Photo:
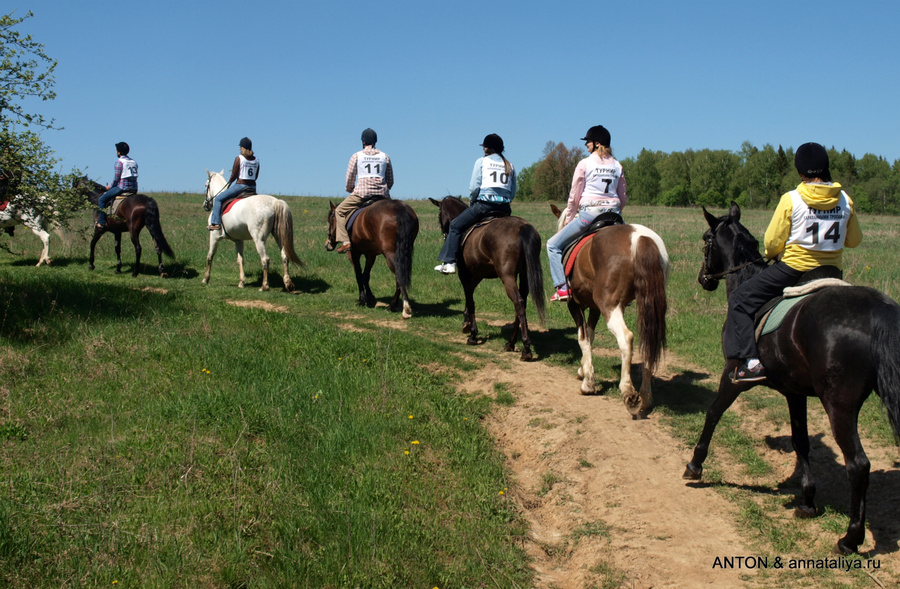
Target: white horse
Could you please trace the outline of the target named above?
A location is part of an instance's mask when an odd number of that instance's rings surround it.
[[[44,264],[50,265],[52,261],[49,256],[50,229],[48,220],[40,213],[34,209],[23,204],[20,197],[12,197],[4,210],[0,212],[0,229],[22,224],[30,228],[43,244],[43,249],[36,266]]]
[[[235,243],[240,278],[239,287],[244,287],[246,280],[243,265],[243,241],[253,240],[261,260],[263,271],[262,291],[269,290],[268,278],[269,266],[269,258],[265,246],[266,240],[271,233],[279,246],[284,269],[283,278],[286,291],[294,291],[294,285],[289,275],[289,261],[301,267],[304,265],[295,252],[293,244],[293,224],[291,211],[284,201],[268,195],[256,195],[240,199],[222,218],[221,229],[210,231],[210,246],[207,258],[206,270],[202,283],[209,283],[212,262],[219,243],[222,239],[229,239]],[[203,207],[210,211],[213,199],[224,189],[227,183],[222,172],[211,172],[207,169],[206,198]]]

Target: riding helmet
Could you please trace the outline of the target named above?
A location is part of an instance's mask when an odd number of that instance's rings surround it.
[[[818,178],[826,181],[830,181],[829,160],[826,149],[820,144],[810,142],[804,144],[797,148],[795,155],[795,166],[799,174],[808,178]]]
[[[498,134],[493,133],[486,136],[485,137],[482,144],[480,146],[487,148],[495,153],[499,154],[504,151],[504,143],[502,139]]]
[[[594,142],[606,147],[610,147],[611,140],[609,131],[601,125],[600,125],[590,127],[585,136],[580,140]]]
[[[371,128],[367,128],[362,132],[361,139],[363,144],[373,146],[377,143],[377,135],[375,131]]]
[[[252,150],[252,142],[248,137],[244,137],[240,140],[239,145],[239,147],[249,150]]]
[[[120,142],[115,145],[117,152],[122,155],[126,155],[129,153],[130,149],[129,145],[125,142]]]

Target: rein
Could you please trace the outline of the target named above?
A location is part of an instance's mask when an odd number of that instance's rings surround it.
[[[701,274],[703,281],[708,281],[719,280],[722,278],[759,262],[765,263],[762,257],[757,258],[736,266],[724,271],[712,274],[706,272],[708,264],[709,253],[715,233],[705,240],[704,249],[703,268],[702,266]]]

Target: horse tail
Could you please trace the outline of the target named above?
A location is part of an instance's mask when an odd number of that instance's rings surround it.
[[[144,222],[156,244],[160,251],[169,257],[174,258],[174,253],[167,241],[164,235],[161,227],[159,211],[157,203],[153,198],[147,197],[147,203],[144,218]]]
[[[543,274],[540,256],[542,249],[541,239],[539,234],[531,224],[525,224],[519,234],[520,243],[525,256],[526,268],[526,282],[534,304],[537,311],[540,324],[544,327],[546,320],[546,309]]]
[[[408,288],[411,284],[412,264],[414,244],[419,228],[418,218],[413,210],[402,202],[402,206],[397,208],[396,213],[397,233],[395,243],[395,274],[397,286],[403,288]]]
[[[668,257],[662,253],[655,240],[644,234],[640,234],[634,246],[634,267],[635,297],[638,315],[638,329],[641,341],[640,348],[644,365],[651,373],[657,367],[666,344],[666,319],[667,303],[665,291],[668,271]]]
[[[871,342],[871,352],[878,366],[877,373],[876,389],[887,411],[894,434],[900,440],[900,332],[895,328],[900,322],[900,307],[891,300],[889,305],[885,305],[875,318],[873,322],[873,336]]]
[[[274,225],[274,231],[278,238],[282,248],[290,261],[299,267],[305,267],[305,265],[295,252],[293,241],[293,223],[292,214],[288,205],[283,201],[276,199],[276,203],[274,207],[275,214]]]

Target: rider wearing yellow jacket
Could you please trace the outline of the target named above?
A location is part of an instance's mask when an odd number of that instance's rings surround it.
[[[795,155],[795,166],[802,180],[798,187],[782,196],[764,237],[766,259],[773,259],[782,254],[782,258],[740,285],[729,298],[729,308],[722,336],[723,350],[727,359],[743,360],[731,376],[734,382],[752,382],[766,380],[765,368],[760,362],[754,331],[754,315],[769,300],[780,295],[785,287],[794,286],[805,272],[826,265],[842,268],[842,255],[844,246],[855,247],[861,242],[862,234],[850,197],[831,179],[827,150],[817,143],[806,143],[799,147]]]

